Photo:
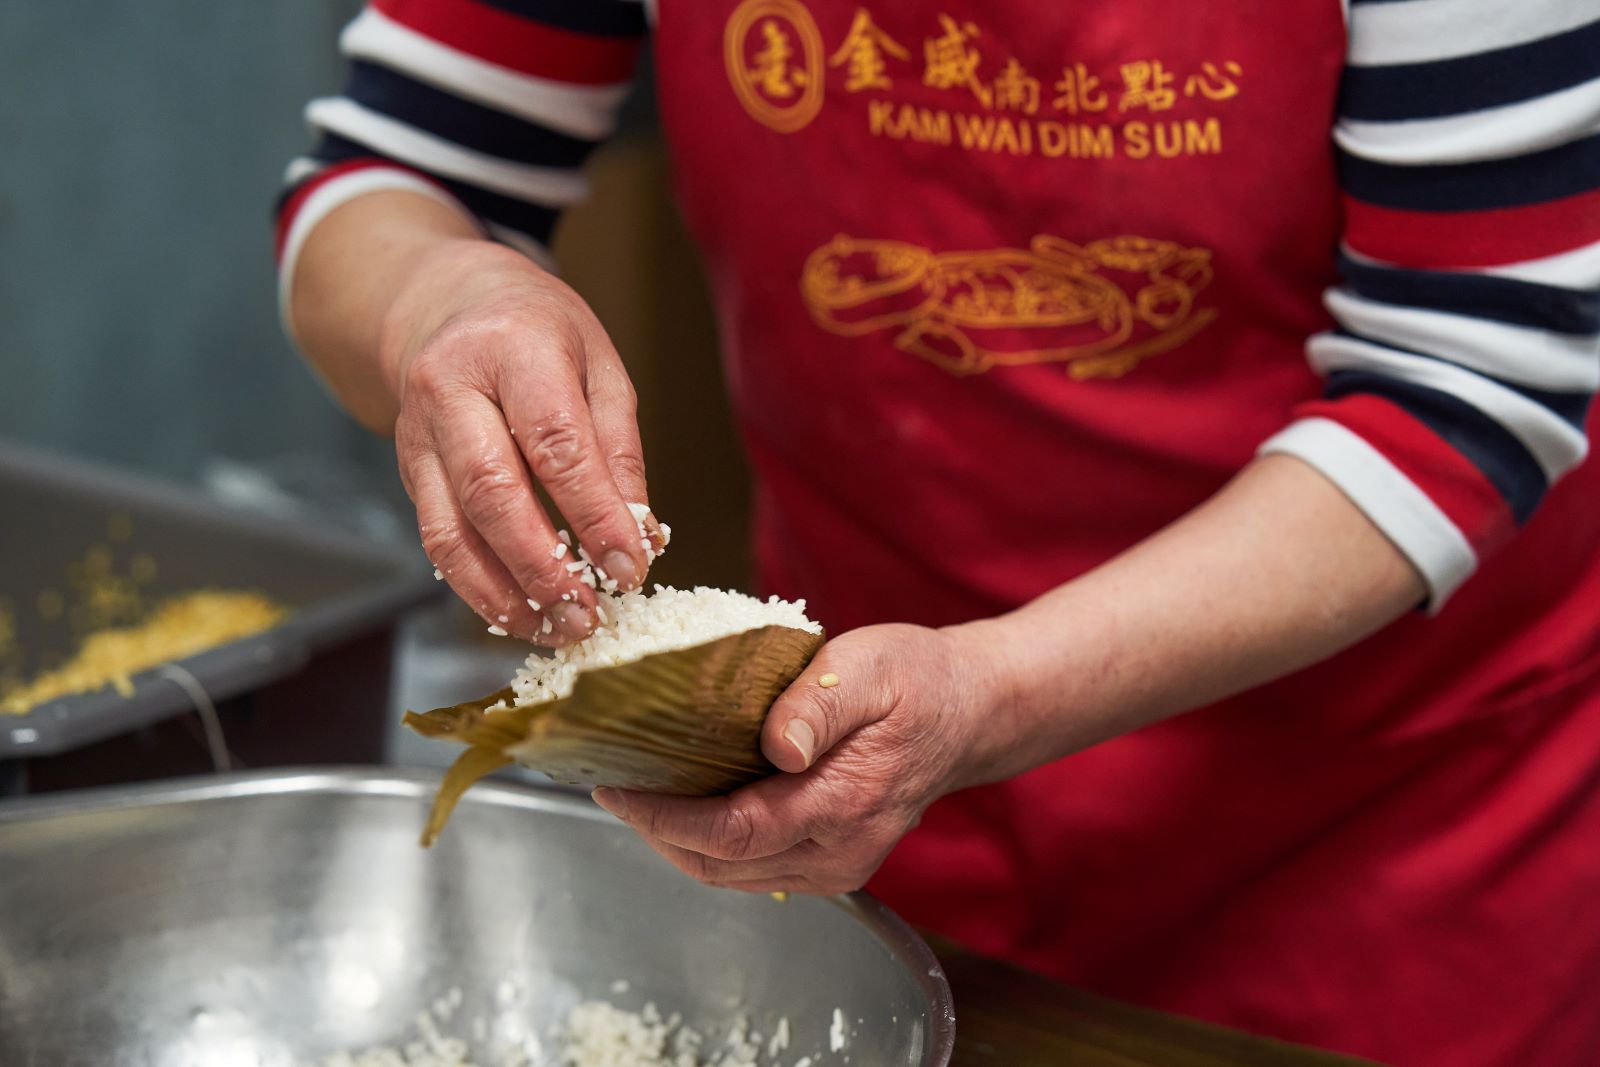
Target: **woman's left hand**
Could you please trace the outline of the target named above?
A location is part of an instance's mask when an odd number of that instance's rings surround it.
[[[689,798],[611,789],[595,790],[595,802],[633,828],[657,851],[695,879],[710,885],[750,891],[830,894],[859,889],[932,802],[949,791],[983,779],[981,753],[994,747],[985,722],[996,693],[992,664],[968,629],[942,631],[907,625],[882,625],[851,631],[828,643],[771,709],[763,733],[763,751],[783,772],[719,798]],[[821,684],[828,674],[837,678],[837,685]]]

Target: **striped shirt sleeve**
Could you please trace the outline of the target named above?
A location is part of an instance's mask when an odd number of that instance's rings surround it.
[[[1340,284],[1325,295],[1336,328],[1310,339],[1307,355],[1326,386],[1262,452],[1294,454],[1327,474],[1391,539],[1423,574],[1434,610],[1535,511],[1548,488],[1585,458],[1588,409],[1600,379],[1600,2],[1582,0],[1350,0],[1348,54],[1334,134],[1345,210]]]
[[[376,189],[409,189],[454,206],[491,237],[548,264],[547,244],[559,212],[587,192],[581,166],[591,151],[613,131],[646,30],[645,7],[639,0],[371,0],[341,35],[340,48],[350,67],[344,93],[310,102],[305,116],[316,140],[311,152],[290,162],[278,211],[279,302],[288,320],[288,295],[298,253],[315,226],[339,205]]]

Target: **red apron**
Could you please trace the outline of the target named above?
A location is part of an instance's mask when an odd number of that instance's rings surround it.
[[[660,95],[682,206],[706,257],[722,325],[730,387],[758,478],[757,551],[766,586],[807,601],[833,632],[890,619],[938,625],[1003,611],[1093,567],[1212,495],[1320,387],[1302,355],[1306,336],[1329,325],[1320,294],[1332,281],[1339,220],[1329,132],[1346,40],[1339,3],[1186,5],[1150,0],[1065,4],[964,0],[865,7],[829,0],[662,0],[657,45]],[[912,920],[1081,986],[1155,1006],[1406,1065],[1592,1064],[1600,1060],[1600,575],[1599,465],[1589,463],[1552,492],[1538,517],[1434,619],[1410,618],[1323,666],[990,787],[944,798],[896,850],[870,887]]]

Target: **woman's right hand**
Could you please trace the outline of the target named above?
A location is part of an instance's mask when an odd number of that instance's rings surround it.
[[[436,244],[409,269],[383,317],[379,347],[384,375],[400,404],[395,433],[400,474],[415,506],[424,550],[447,582],[486,622],[529,640],[558,645],[587,636],[596,623],[596,591],[581,581],[534,489],[542,485],[596,565],[626,590],[642,585],[653,552],[646,549],[628,503],[648,501],[633,389],[616,350],[591,310],[571,288],[514,250],[482,240],[462,238]],[[653,517],[645,526],[656,537]]]

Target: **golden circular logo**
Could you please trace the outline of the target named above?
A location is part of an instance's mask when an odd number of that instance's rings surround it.
[[[732,87],[747,112],[759,122],[778,132],[791,133],[805,127],[819,112],[824,92],[823,47],[819,30],[808,10],[797,0],[744,0],[731,15],[724,33],[725,64]]]

